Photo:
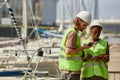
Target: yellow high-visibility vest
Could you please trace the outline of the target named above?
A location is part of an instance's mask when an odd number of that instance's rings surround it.
[[[76,46],[77,48],[80,47],[80,38],[77,31],[73,28],[68,28],[65,33],[63,37],[62,44],[61,43],[61,48],[59,56],[59,69],[63,70],[76,71],[80,71],[82,66],[82,62],[81,55],[82,57],[82,52],[74,53],[76,54],[71,54],[67,55],[65,52],[65,50],[66,46],[64,45],[65,43],[66,38],[69,32],[72,31],[76,32],[77,37]]]
[[[108,63],[106,62],[101,61],[87,60],[89,61],[85,61],[83,64],[82,73],[82,78],[89,78],[95,76],[99,76],[105,79],[108,79]],[[98,56],[104,54],[106,54],[106,51],[108,42],[104,40],[99,40],[97,44],[95,46],[88,49],[84,50],[85,57],[87,57],[88,54],[89,56],[89,54],[93,56]]]

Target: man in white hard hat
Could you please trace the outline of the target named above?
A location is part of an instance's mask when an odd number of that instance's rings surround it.
[[[84,50],[84,62],[82,72],[82,80],[108,80],[108,70],[109,54],[109,50],[108,41],[104,40],[105,39],[100,39],[100,36],[102,29],[103,26],[97,21],[93,21],[90,26],[90,32],[91,38],[87,40],[84,40],[84,44],[91,42],[92,44],[91,43],[91,48],[87,49]]]
[[[61,45],[61,48],[59,56],[59,68],[61,71],[61,80],[80,80],[80,76],[82,64],[82,58],[81,60],[82,54],[82,50],[90,48],[91,46],[88,45],[90,44],[87,44],[81,47],[81,43],[80,36],[79,37],[78,32],[81,31],[81,32],[85,29],[86,29],[89,24],[90,24],[91,20],[91,15],[86,11],[80,11],[82,12],[78,13],[73,21],[73,26],[67,29],[65,33],[64,34]]]

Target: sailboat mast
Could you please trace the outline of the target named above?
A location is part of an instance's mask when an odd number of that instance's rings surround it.
[[[82,2],[83,4],[82,0],[80,0],[80,11],[82,11],[83,7],[82,9],[83,5]]]
[[[22,0],[23,5],[22,12],[22,23],[23,25],[22,30],[21,34],[22,32],[22,37],[25,38],[27,37],[27,11],[26,6],[27,8],[26,3],[27,0]]]
[[[58,30],[60,32],[64,31],[63,30],[64,22],[64,0],[61,0],[61,17],[60,26]]]

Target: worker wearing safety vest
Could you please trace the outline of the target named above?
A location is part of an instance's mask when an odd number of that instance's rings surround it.
[[[91,18],[90,14],[86,11],[80,11],[82,12],[78,13],[76,17],[73,21],[73,27],[69,27],[64,34],[61,45],[61,48],[59,56],[59,68],[61,71],[61,80],[80,80],[80,76],[82,64],[82,58],[81,60],[82,52],[80,52],[84,49],[90,48],[91,47],[87,45],[87,44],[81,47],[80,35],[79,37],[78,32],[78,31],[82,31],[81,32],[90,24]]]
[[[89,43],[90,41],[90,46],[92,46],[91,48],[84,50],[84,60],[82,72],[82,80],[108,80],[108,67],[109,55],[109,51],[108,42],[105,40],[99,38],[100,34],[101,34],[102,26],[98,21],[93,21],[90,26],[90,29],[91,39],[89,39],[83,42],[83,44]]]

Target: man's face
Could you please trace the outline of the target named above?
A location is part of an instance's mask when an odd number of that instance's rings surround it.
[[[88,24],[80,19],[79,18],[78,23],[81,25],[78,26],[78,30],[82,31],[86,29],[88,25]]]
[[[96,26],[96,27],[91,28],[91,31],[90,32],[93,39],[96,40],[98,39],[101,33],[101,28]]]

